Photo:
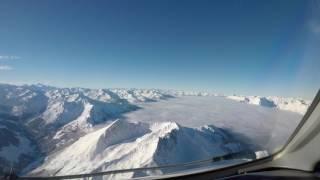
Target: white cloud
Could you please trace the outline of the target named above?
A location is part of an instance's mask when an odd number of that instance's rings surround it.
[[[11,70],[14,69],[10,66],[4,65],[0,65],[0,71],[3,70],[3,71],[5,70],[9,71],[7,70]]]
[[[19,56],[11,55],[0,55],[0,60],[13,60],[20,59],[20,57]]]
[[[0,64],[0,71],[8,71],[13,70],[13,67],[6,64],[7,63],[9,63],[9,61],[21,59],[19,56],[13,55],[7,55],[3,54],[5,55],[1,54],[3,55],[0,54],[0,63],[6,63],[4,64]]]

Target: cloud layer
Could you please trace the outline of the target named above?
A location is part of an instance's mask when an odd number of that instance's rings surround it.
[[[17,60],[21,58],[20,57],[15,55],[0,55],[0,61],[1,63],[5,63],[6,64],[0,64],[0,71],[8,71],[13,70],[13,67],[8,65],[7,64],[6,62],[13,60]]]
[[[13,68],[11,66],[5,65],[0,65],[0,71],[3,70],[3,71],[5,70],[9,71],[7,70],[12,70]]]

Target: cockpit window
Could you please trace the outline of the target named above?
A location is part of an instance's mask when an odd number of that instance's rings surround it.
[[[319,87],[320,77],[320,2],[315,0],[267,1],[238,0],[212,1],[208,0],[194,1],[165,0],[53,1],[48,0],[32,1],[2,0],[0,5],[0,176],[12,172],[19,176],[45,177],[75,175],[79,178],[89,177],[91,173],[113,172],[103,174],[105,179],[131,178],[166,174],[206,168],[218,169],[253,161],[272,155],[284,146],[308,109]]]

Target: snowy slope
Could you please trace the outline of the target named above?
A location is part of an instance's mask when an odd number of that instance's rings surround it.
[[[213,126],[207,126],[197,129],[184,127],[172,122],[167,122],[155,123],[150,125],[143,123],[134,123],[123,120],[119,120],[106,127],[84,136],[64,150],[50,156],[46,160],[43,165],[34,170],[31,174],[36,175],[59,175],[72,174],[121,169],[126,169],[142,167],[154,165],[163,165],[175,163],[180,163],[207,158],[212,156],[213,154],[218,156],[228,153],[241,151],[244,147],[240,143],[232,141],[221,131]],[[129,178],[133,176],[133,173],[127,173],[112,178]]]
[[[1,119],[0,117],[0,172],[7,170],[12,167],[16,169],[21,169],[37,157],[36,155],[39,153],[37,147],[35,143],[31,138],[25,131],[21,125],[9,120]]]

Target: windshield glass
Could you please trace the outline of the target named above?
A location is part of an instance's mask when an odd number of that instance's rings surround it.
[[[21,176],[58,176],[142,168],[148,169],[108,174],[105,179],[129,178],[178,172],[194,169],[219,168],[252,161],[272,155],[284,146],[306,112],[319,88],[320,76],[320,2],[311,0],[269,1],[236,0],[213,1],[209,0],[193,1],[166,0],[52,1],[28,1],[2,0],[0,8],[0,176],[11,171]]]

